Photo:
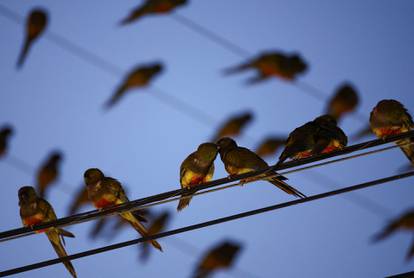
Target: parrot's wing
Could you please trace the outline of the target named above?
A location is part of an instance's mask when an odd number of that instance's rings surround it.
[[[246,148],[240,147],[239,146],[236,150],[232,151],[231,151],[226,155],[226,159],[228,159],[231,165],[233,165],[238,168],[247,168],[251,169],[256,170],[262,169],[268,167],[268,165],[262,158],[252,151]]]
[[[52,206],[51,206],[49,202],[42,198],[39,198],[38,203],[39,210],[41,211],[44,216],[45,214],[45,222],[48,222],[53,221],[57,219],[57,217]]]
[[[113,178],[107,177],[105,177],[105,183],[108,189],[109,190],[110,190],[112,194],[116,196],[121,202],[122,203],[128,202],[129,200],[125,193],[125,192],[120,182],[117,180]]]

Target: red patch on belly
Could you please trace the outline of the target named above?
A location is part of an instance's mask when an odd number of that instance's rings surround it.
[[[204,178],[206,177],[203,176],[195,176],[191,178],[190,185],[195,185],[200,184],[204,182]]]
[[[391,129],[393,128],[380,128],[379,130],[381,137],[389,136],[394,135],[396,135],[402,133],[401,128]]]
[[[310,150],[306,151],[300,152],[295,155],[294,159],[300,159],[310,157],[312,156],[312,152],[313,151]]]
[[[94,202],[94,206],[99,209],[114,205],[114,202],[108,201],[107,199],[103,198]]]
[[[329,146],[325,148],[322,152],[323,153],[329,153],[333,151],[338,150],[341,148],[339,147],[333,146]]]
[[[35,216],[28,217],[23,220],[25,226],[31,227],[40,224],[42,224],[43,220],[43,218],[38,217],[40,216],[35,215]],[[48,229],[43,229],[35,232],[36,233],[42,233],[46,231]]]

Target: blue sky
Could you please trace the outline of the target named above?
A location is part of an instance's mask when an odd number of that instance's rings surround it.
[[[89,64],[44,38],[40,38],[33,47],[23,68],[17,72],[15,64],[23,39],[23,27],[0,15],[0,70],[1,74],[0,123],[12,123],[16,130],[11,143],[10,155],[20,158],[36,168],[51,150],[60,149],[65,153],[60,181],[47,197],[59,216],[65,216],[71,197],[67,192],[75,192],[80,184],[84,170],[90,167],[97,167],[128,185],[130,198],[134,199],[177,188],[180,162],[201,143],[207,140],[226,117],[247,110],[255,111],[255,119],[237,141],[241,145],[253,148],[265,135],[284,134],[319,115],[326,104],[306,94],[293,84],[274,80],[255,86],[245,86],[244,81],[249,73],[227,77],[222,75],[222,69],[240,63],[243,59],[192,31],[169,16],[148,17],[132,25],[120,27],[116,23],[141,1],[104,2],[98,1],[7,1],[1,3],[21,15],[26,15],[31,8],[41,6],[49,11],[50,21],[49,30],[106,59],[127,73],[137,65],[161,60],[167,68],[149,89],[132,92],[108,113],[101,108],[124,77],[110,74]],[[377,215],[358,206],[343,197],[335,197],[176,236],[196,247],[190,254],[179,250],[172,239],[159,240],[166,251],[162,254],[154,252],[145,266],[137,260],[137,246],[130,247],[74,261],[79,277],[112,277],[121,273],[125,277],[189,277],[196,262],[206,248],[228,237],[241,242],[244,248],[236,262],[236,267],[260,277],[375,277],[413,270],[414,262],[405,263],[405,255],[412,239],[408,233],[400,233],[379,244],[370,244],[370,237],[382,227],[390,217],[397,216],[411,206],[413,193],[412,180],[406,179],[356,193],[383,206],[389,214]],[[272,49],[300,53],[309,64],[309,71],[299,79],[321,89],[328,98],[343,81],[352,82],[361,94],[361,103],[357,111],[367,119],[372,108],[380,99],[391,98],[399,100],[413,113],[412,76],[414,72],[414,37],[409,35],[414,22],[414,3],[410,1],[277,1],[195,0],[176,11],[225,37],[253,54]],[[290,182],[308,195],[326,190],[326,186],[340,187],[394,174],[406,163],[405,156],[397,149],[387,152],[300,173],[289,175]],[[242,188],[236,188],[193,199],[189,208],[174,216],[170,229],[276,203],[291,200],[289,196],[262,181]],[[0,244],[0,266],[2,270],[56,257],[44,234]],[[3,213],[0,222],[0,231],[20,226],[16,193],[20,186],[34,183],[35,173],[24,173],[12,167],[7,157],[0,165],[3,193],[0,198]],[[158,90],[178,98],[208,114],[215,121],[210,125],[206,125],[162,102],[157,95]],[[109,244],[107,240],[92,241],[87,237],[92,222],[70,227],[78,238],[67,240],[67,251],[73,253]],[[70,277],[62,265],[54,266],[21,274],[16,277]],[[342,121],[341,126],[348,135],[356,133],[364,124],[352,115]],[[136,238],[133,229],[125,229],[113,242]],[[214,277],[250,277],[233,270],[219,273]],[[333,184],[317,181],[313,171],[334,180]],[[217,160],[215,178],[226,175],[221,163]],[[174,211],[176,203],[163,206]],[[269,162],[277,161],[276,155]]]

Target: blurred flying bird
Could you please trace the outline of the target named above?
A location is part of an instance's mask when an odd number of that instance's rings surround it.
[[[120,24],[123,25],[129,24],[139,19],[144,16],[148,15],[165,14],[169,13],[178,7],[183,5],[187,3],[187,0],[146,0],[143,4],[137,7],[130,12],[130,14],[121,21]]]
[[[382,100],[375,106],[370,115],[370,123],[371,129],[375,135],[379,138],[385,138],[388,136],[394,135],[409,131],[414,127],[414,124],[411,116],[408,112],[406,108],[399,102],[395,100],[389,99],[387,100]],[[396,142],[407,157],[410,160],[411,164],[414,164],[414,137],[403,139]]]
[[[150,223],[148,230],[149,235],[154,235],[164,231],[171,217],[171,215],[168,211],[164,211]],[[142,261],[146,261],[148,259],[150,252],[149,246],[147,242],[141,244],[141,253],[140,258]]]
[[[233,139],[227,137],[223,137],[217,142],[221,159],[223,161],[226,171],[232,176],[265,169],[270,166],[258,155],[247,148],[239,147]],[[288,179],[274,171],[270,171],[263,174],[258,177],[245,179],[244,182],[250,181],[258,179],[263,179],[271,183],[280,189],[289,194],[302,198],[306,197],[305,195],[283,181]]]
[[[266,80],[271,77],[277,77],[288,81],[292,81],[296,80],[297,76],[304,73],[308,67],[304,60],[297,54],[285,54],[281,52],[265,52],[250,60],[245,63],[229,69],[224,72],[227,74],[231,74],[240,72],[251,69],[255,69],[257,72],[256,76],[248,80],[248,84],[254,84]]]
[[[8,149],[10,137],[11,136],[13,135],[13,128],[10,126],[8,125],[4,125],[0,130],[0,158],[6,155]]]
[[[270,136],[270,137],[265,138],[258,146],[256,150],[256,154],[262,157],[266,157],[275,154],[278,150],[280,148],[284,145],[286,141],[285,137],[274,136]]]
[[[398,230],[408,230],[412,232],[414,237],[414,210],[410,210],[404,214],[400,217],[392,221],[379,233],[374,237],[374,241],[377,241],[382,240],[386,238],[397,231]],[[407,255],[407,260],[412,258],[414,255],[414,241],[413,241],[411,246]]]
[[[85,183],[87,187],[89,200],[92,201],[96,208],[100,209],[129,202],[120,182],[110,177],[105,177],[101,170],[94,168],[89,168],[84,174]],[[124,212],[119,215],[131,224],[138,233],[143,237],[148,236],[148,232],[144,225],[140,222],[146,219],[140,216],[139,218],[131,212]],[[162,251],[161,247],[157,241],[151,239],[150,243],[156,248]]]
[[[230,241],[225,241],[221,243],[208,250],[197,265],[192,278],[204,278],[208,277],[215,271],[221,269],[225,269],[230,268],[234,262],[242,247],[238,244]]]
[[[69,208],[69,210],[68,214],[71,215],[72,215],[78,212],[80,208],[84,205],[86,205],[90,204],[86,187],[83,185],[81,185],[72,202]]]
[[[318,117],[312,121],[305,124],[297,128],[289,134],[284,151],[280,154],[278,165],[289,158],[294,159],[300,159],[323,153],[328,153],[342,148],[346,146],[348,141],[347,137],[343,131],[338,127],[335,119],[329,115],[324,115]]]
[[[42,198],[46,196],[47,190],[50,186],[52,184],[56,181],[59,175],[59,169],[62,158],[61,152],[53,151],[49,156],[46,161],[42,164],[37,173],[37,189],[39,194]]]
[[[32,45],[43,33],[47,25],[48,21],[48,17],[46,11],[41,9],[35,9],[31,10],[26,23],[26,31],[24,43],[17,62],[17,66],[18,68],[22,66],[30,49]]]
[[[131,72],[128,75],[117,89],[116,91],[106,104],[106,108],[110,108],[119,101],[121,97],[123,97],[128,90],[135,88],[142,88],[148,86],[152,79],[156,76],[161,73],[163,69],[163,65],[159,63],[155,63],[153,64],[144,66],[140,66],[136,68]]]
[[[213,143],[204,143],[199,145],[197,150],[189,155],[182,163],[180,169],[180,180],[181,188],[186,189],[190,189],[198,185],[209,181],[212,179],[214,172],[214,161],[218,153],[217,145]],[[180,200],[178,205],[177,210],[180,211],[189,205],[191,199],[191,195],[185,194]]]
[[[359,102],[359,98],[357,92],[353,86],[349,84],[344,84],[338,88],[335,93],[329,101],[326,109],[326,113],[334,117],[338,122],[345,114],[353,112],[356,108]]]
[[[24,186],[19,189],[18,194],[20,210],[20,214],[24,227],[32,227],[36,225],[53,221],[57,219],[56,215],[51,205],[45,200],[37,196],[34,188],[30,186]],[[65,242],[63,237],[75,237],[73,234],[61,228],[52,227],[45,230],[38,231],[38,233],[45,232],[54,249],[60,258],[67,256],[67,254],[63,246]],[[74,267],[70,261],[64,261],[63,263],[68,271],[70,272],[73,277],[77,277]]]
[[[215,142],[219,139],[223,137],[234,137],[239,136],[242,131],[253,119],[253,113],[249,112],[243,112],[245,113],[238,114],[231,117],[226,121],[222,124],[222,126],[218,129],[217,133],[213,136],[212,141]]]

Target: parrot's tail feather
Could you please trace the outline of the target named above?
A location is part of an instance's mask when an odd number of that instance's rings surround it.
[[[126,213],[121,213],[120,215],[129,222],[142,237],[146,237],[150,235],[144,225],[139,222],[131,212],[124,212]],[[155,240],[150,240],[150,242],[154,247],[162,252],[162,248],[160,244]]]
[[[248,85],[254,85],[263,81],[267,80],[268,78],[267,76],[259,75],[252,77],[247,80],[246,83]]]
[[[55,229],[51,229],[53,230],[46,232],[48,238],[59,257],[60,258],[67,256],[67,254],[64,248],[59,236],[59,232]],[[69,261],[64,261],[63,263],[68,271],[71,273],[72,277],[76,278],[77,276],[76,272],[71,262]]]
[[[145,15],[145,11],[141,9],[134,11],[122,20],[121,20],[119,24],[122,25],[120,26],[126,25],[138,20],[140,18]]]
[[[177,211],[181,211],[182,210],[188,206],[190,202],[192,197],[190,196],[186,196],[181,198],[180,199],[179,203],[177,207]]]
[[[29,51],[30,47],[32,43],[32,39],[28,38],[26,38],[24,44],[17,61],[16,67],[19,68],[22,66],[26,58]]]
[[[251,65],[249,64],[242,64],[237,66],[229,68],[223,70],[224,75],[229,75],[241,72],[250,68]]]
[[[121,85],[117,90],[112,96],[105,104],[105,109],[109,109],[116,104],[120,100],[127,88],[126,85]]]
[[[75,238],[75,235],[72,233],[68,231],[61,228],[57,228],[58,231],[60,235],[64,236],[65,237]]]
[[[413,166],[414,164],[414,138],[410,138],[402,140],[401,140],[396,143],[401,144],[403,144],[404,145],[400,147],[401,149],[410,161]]]
[[[141,250],[140,257],[139,257],[142,262],[143,262],[147,261],[149,257],[150,251],[148,243],[144,243],[142,244],[141,245]]]
[[[302,193],[298,190],[296,189],[277,177],[274,177],[270,178],[265,179],[268,181],[279,188],[280,189],[289,194],[292,195],[296,196],[300,198],[306,198],[306,195]]]
[[[385,229],[373,237],[373,241],[376,242],[384,239],[391,235],[397,228],[398,230],[399,224],[400,223],[395,222],[390,224],[385,228]]]

